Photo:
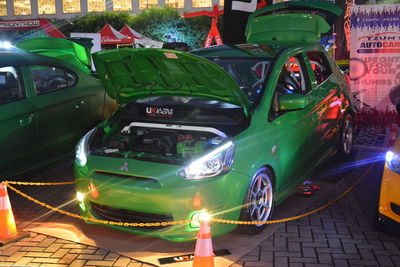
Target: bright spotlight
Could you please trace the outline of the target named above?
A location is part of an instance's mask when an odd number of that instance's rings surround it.
[[[395,155],[392,151],[387,151],[386,155],[385,157],[387,162],[390,162],[394,159]]]
[[[76,198],[79,202],[83,202],[85,197],[85,194],[82,193],[78,191],[76,194]]]
[[[8,49],[12,48],[13,47],[11,43],[7,41],[4,41],[2,44],[3,48]]]
[[[201,223],[201,221],[208,222],[211,220],[211,214],[210,214],[206,212],[201,212],[199,215],[199,219]]]

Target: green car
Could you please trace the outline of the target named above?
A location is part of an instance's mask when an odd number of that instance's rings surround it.
[[[87,67],[82,63],[73,64],[51,57],[38,55],[21,51],[0,51],[0,176],[3,178],[11,176],[15,177],[23,172],[57,161],[66,157],[67,153],[73,153],[75,146],[83,134],[105,119],[104,115],[111,111],[105,109],[107,100],[104,88],[99,79],[88,74]],[[68,45],[73,43],[67,40],[56,40],[57,44],[56,48],[61,43]],[[52,44],[54,40],[46,37],[48,43]],[[73,57],[71,53],[67,60],[71,62]]]
[[[150,223],[197,219],[205,210],[215,218],[261,222],[253,225],[240,225],[241,231],[258,234],[265,226],[264,222],[270,219],[273,209],[295,190],[299,184],[337,151],[349,156],[352,147],[354,112],[346,79],[329,54],[316,44],[321,33],[330,30],[327,22],[318,15],[327,12],[330,18],[339,15],[341,11],[332,3],[289,2],[263,8],[251,16],[247,30],[248,44],[228,46],[223,45],[197,50],[190,53],[159,49],[124,49],[104,51],[94,55],[95,65],[108,94],[120,104],[119,110],[110,118],[87,133],[77,145],[75,165],[76,188],[81,212],[86,217],[117,222]],[[195,221],[181,225],[154,227],[130,227],[114,225],[108,227],[132,233],[157,237],[177,242],[194,239],[199,225]],[[237,225],[213,223],[212,235],[220,235],[234,230]],[[293,27],[307,20],[301,27],[304,32],[279,32],[279,26]],[[320,11],[304,14],[298,11],[310,12],[311,7]],[[288,13],[283,11],[290,6]]]

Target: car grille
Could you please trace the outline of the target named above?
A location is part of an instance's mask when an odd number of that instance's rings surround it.
[[[395,204],[396,203],[391,202],[390,204],[392,211],[398,215],[400,215],[400,206]]]
[[[91,202],[92,209],[98,216],[105,220],[113,221],[118,222],[141,223],[149,223],[164,222],[168,222],[173,221],[172,216],[168,215],[153,214],[115,208],[98,204],[97,203]],[[154,230],[165,229],[171,226],[155,226],[153,227],[140,227],[141,229],[148,230]],[[133,228],[139,228],[137,227],[130,227]]]
[[[159,181],[153,178],[150,178],[140,177],[128,174],[121,174],[104,171],[100,170],[96,170],[95,173],[101,175],[115,177],[133,180],[138,182],[137,186],[146,187],[157,188],[161,188]]]

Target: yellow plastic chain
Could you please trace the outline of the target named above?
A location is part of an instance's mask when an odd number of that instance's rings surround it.
[[[69,182],[34,182],[29,182],[11,181],[4,181],[4,183],[9,184],[22,185],[37,186],[41,186],[58,185],[66,185],[73,184],[77,183],[75,181]]]
[[[66,211],[57,208],[42,202],[24,193],[9,184],[26,185],[52,185],[73,184],[76,182],[52,183],[34,183],[26,182],[4,181],[5,185],[13,191],[31,201],[44,207],[59,213],[75,218],[93,222],[98,223],[121,226],[134,227],[151,227],[176,225],[183,224],[187,224],[193,221],[188,219],[182,220],[166,222],[146,223],[138,223],[120,222],[110,221],[86,217]],[[369,172],[375,164],[372,164],[362,176],[350,187],[335,199],[316,209],[303,214],[288,218],[257,222],[259,221],[244,221],[228,220],[215,218],[211,218],[211,222],[243,225],[268,224],[281,223],[299,219],[305,217],[322,210],[330,206],[346,195],[356,187]]]

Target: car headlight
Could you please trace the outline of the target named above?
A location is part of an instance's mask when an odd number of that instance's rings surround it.
[[[87,162],[88,148],[88,143],[89,139],[94,132],[95,132],[96,128],[95,128],[91,130],[82,137],[76,147],[76,152],[75,161],[80,167],[85,166]]]
[[[235,146],[233,142],[231,140],[222,143],[218,146],[207,153],[189,162],[180,172],[180,176],[187,180],[197,180],[201,179],[214,177],[225,173],[229,171],[231,167],[233,161],[233,157]]]
[[[399,174],[400,174],[400,155],[390,150],[386,152],[386,162],[388,167],[393,171]]]

